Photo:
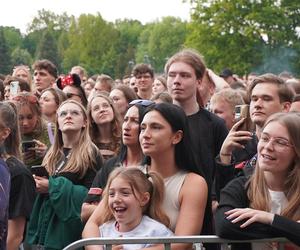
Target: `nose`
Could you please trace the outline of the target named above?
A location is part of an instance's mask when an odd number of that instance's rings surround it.
[[[141,137],[144,138],[149,138],[150,136],[149,130],[146,126],[146,129],[145,127],[141,133]]]
[[[28,124],[28,120],[26,119],[25,119],[21,120],[22,127],[23,126],[27,126]]]
[[[123,124],[123,129],[127,131],[128,130],[130,129],[130,122],[128,121],[124,121]]]
[[[121,198],[120,194],[116,193],[115,194],[113,200],[115,202],[121,202]]]
[[[254,108],[255,107],[261,107],[262,106],[262,102],[261,98],[258,98],[255,102]]]
[[[273,141],[271,138],[269,141],[265,143],[264,148],[270,150],[274,150],[274,146]]]

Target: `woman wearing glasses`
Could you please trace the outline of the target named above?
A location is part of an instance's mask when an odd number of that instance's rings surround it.
[[[256,167],[254,173],[250,178],[244,177],[235,179],[231,182],[222,190],[220,203],[216,215],[216,229],[218,235],[223,238],[234,239],[255,239],[279,237],[285,237],[296,245],[300,246],[300,182],[300,115],[296,113],[278,113],[270,117],[265,124],[260,138],[258,144],[258,155]],[[262,249],[262,246],[255,246],[258,248]]]
[[[13,99],[17,106],[19,119],[20,131],[21,131],[23,160],[25,164],[29,167],[41,164],[42,161],[50,144],[46,125],[42,118],[40,106],[38,100],[36,96],[30,93],[26,92],[22,92],[17,95]]]
[[[46,249],[60,249],[72,242],[79,239],[83,228],[83,225],[80,218],[80,211],[82,203],[91,185],[97,171],[102,165],[102,158],[98,151],[97,147],[92,142],[89,136],[87,126],[87,115],[83,106],[79,103],[73,100],[67,100],[61,104],[57,112],[56,132],[54,143],[46,154],[42,164],[48,172],[49,177],[34,175],[38,194],[34,206],[28,227],[26,241],[31,245],[41,245]]]

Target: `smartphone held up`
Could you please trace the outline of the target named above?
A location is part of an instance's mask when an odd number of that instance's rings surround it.
[[[243,131],[251,131],[253,127],[252,122],[250,118],[249,104],[244,104],[242,105],[236,105],[235,108],[235,120],[238,121],[242,119],[244,119],[244,122],[239,126],[238,130]]]

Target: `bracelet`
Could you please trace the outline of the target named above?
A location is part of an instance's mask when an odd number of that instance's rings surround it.
[[[232,156],[232,153],[220,153],[220,155],[225,156]]]

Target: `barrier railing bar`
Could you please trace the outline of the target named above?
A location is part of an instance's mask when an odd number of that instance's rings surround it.
[[[129,244],[141,244],[145,243],[154,244],[165,244],[165,250],[170,250],[171,244],[174,243],[216,243],[225,244],[227,247],[221,249],[229,249],[227,244],[232,243],[243,243],[266,242],[279,242],[279,249],[284,249],[284,243],[290,242],[287,239],[283,238],[260,239],[254,240],[233,240],[223,239],[218,237],[214,235],[208,235],[204,236],[183,236],[161,237],[141,237],[119,238],[92,238],[82,239],[74,242],[70,244],[62,250],[74,250],[81,247],[89,245],[106,245],[106,249],[110,250],[112,245]]]

